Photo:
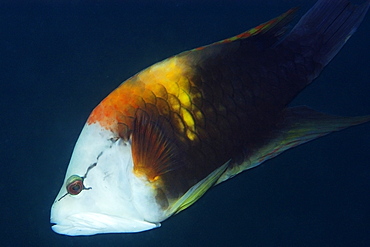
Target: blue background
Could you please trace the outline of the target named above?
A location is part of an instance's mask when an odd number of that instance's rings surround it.
[[[164,222],[161,228],[137,234],[109,234],[86,237],[69,237],[56,234],[50,229],[49,216],[50,207],[62,183],[72,150],[83,125],[92,109],[120,83],[142,69],[171,55],[235,35],[270,19],[295,6],[300,6],[299,17],[316,1],[293,0],[255,1],[97,1],[49,1],[12,2],[0,1],[0,159],[1,163],[0,182],[0,246],[249,246],[367,246],[370,241],[370,123],[333,134],[289,151],[213,189],[190,208]],[[318,110],[337,115],[359,115],[370,114],[369,48],[370,40],[370,19],[368,15],[359,29],[316,81],[294,100],[291,105],[305,104]]]

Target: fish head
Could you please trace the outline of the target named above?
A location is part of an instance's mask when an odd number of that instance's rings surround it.
[[[101,233],[139,232],[159,227],[160,223],[165,217],[163,212],[156,202],[154,191],[145,179],[136,176],[133,172],[133,164],[131,150],[131,143],[115,136],[113,132],[102,127],[97,123],[92,125],[86,124],[82,131],[74,149],[66,174],[63,185],[52,206],[50,220],[53,225],[52,229],[59,234],[70,235],[91,235]]]

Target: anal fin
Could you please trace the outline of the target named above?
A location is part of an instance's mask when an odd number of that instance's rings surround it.
[[[370,116],[349,117],[345,117],[330,115],[315,111],[307,107],[301,106],[299,107],[287,108],[284,112],[283,120],[279,123],[273,137],[263,145],[252,153],[247,156],[242,164],[231,164],[224,174],[219,179],[216,184],[220,183],[238,174],[243,171],[257,166],[265,161],[274,157],[287,150],[333,132],[370,121]]]

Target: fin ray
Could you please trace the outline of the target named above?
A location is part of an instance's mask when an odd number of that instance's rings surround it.
[[[287,44],[288,46],[290,42],[298,42],[302,45],[320,48],[316,55],[315,60],[324,66],[328,64],[339,51],[350,37],[356,30],[362,21],[370,5],[370,0],[361,5],[355,5],[346,0],[320,0],[304,15],[286,38]]]
[[[286,27],[292,20],[297,9],[298,8],[293,8],[275,18],[268,21],[237,35],[217,42],[204,46],[196,48],[190,51],[202,50],[202,49],[216,45],[228,43],[238,40],[246,39],[250,40],[250,38],[258,38],[258,42],[261,42],[268,46],[278,41],[287,31]]]
[[[248,155],[243,163],[238,165],[230,165],[230,167],[220,178],[216,184],[220,183],[232,177],[245,170],[250,169],[259,165],[265,161],[274,157],[289,149],[305,143],[328,134],[332,132],[337,131],[356,125],[370,121],[370,116],[348,117],[329,115],[316,111],[304,106],[288,108],[284,111],[284,119],[278,124],[275,137],[252,153]]]
[[[229,161],[211,173],[205,178],[193,186],[181,197],[173,204],[171,206],[167,211],[168,216],[169,215],[176,214],[192,205],[194,203],[201,197],[217,182],[220,177],[225,171],[228,168],[230,161]]]
[[[171,128],[164,118],[152,119],[148,113],[138,108],[136,115],[132,132],[132,152],[134,164],[134,172],[139,175],[145,174],[150,181],[154,180],[165,173],[174,170],[183,165],[182,160],[181,153],[178,147],[171,137]]]

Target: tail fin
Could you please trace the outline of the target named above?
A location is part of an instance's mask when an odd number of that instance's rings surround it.
[[[364,3],[360,5],[355,5],[346,0],[319,0],[301,19],[285,40],[288,42],[291,41],[298,42],[302,45],[311,47],[315,47],[314,61],[320,63],[323,67],[329,63],[355,31],[362,21],[370,5],[370,1],[368,0]]]

